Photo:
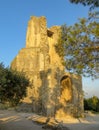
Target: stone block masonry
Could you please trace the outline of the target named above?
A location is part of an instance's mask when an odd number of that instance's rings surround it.
[[[26,74],[29,78],[32,85],[32,87],[27,89],[27,96],[28,97],[24,98],[23,102],[32,103],[32,108],[33,112],[40,113],[41,113],[46,116],[61,118],[64,117],[71,116],[75,117],[80,116],[83,114],[83,101],[82,82],[81,77],[77,75],[72,74],[65,72],[64,65],[63,67],[61,59],[59,56],[56,52],[55,47],[58,41],[61,30],[60,26],[54,26],[50,28],[47,28],[47,22],[45,17],[44,16],[40,17],[32,16],[29,21],[28,24],[26,38],[26,47],[20,50],[18,54],[14,59],[11,64],[11,68],[16,70],[25,72]]]

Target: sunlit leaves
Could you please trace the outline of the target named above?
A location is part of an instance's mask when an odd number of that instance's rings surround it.
[[[99,23],[95,22],[91,22],[91,24],[88,20],[84,19],[79,19],[79,22],[74,24],[73,26],[68,27],[65,25],[64,25],[61,27],[62,31],[60,36],[60,40],[56,47],[57,52],[58,52],[61,57],[64,57],[64,65],[65,65],[67,70],[69,70],[71,72],[79,74],[86,76],[90,76],[97,77],[95,76],[99,75],[99,71],[97,71],[99,67]]]

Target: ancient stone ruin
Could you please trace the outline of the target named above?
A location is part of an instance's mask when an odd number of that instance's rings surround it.
[[[32,16],[29,21],[28,24],[26,39],[26,47],[21,49],[18,54],[12,62],[11,65],[12,69],[17,69],[18,71],[22,71],[26,73],[26,74],[29,78],[32,85],[31,88],[29,86],[27,92],[27,96],[24,100],[24,102],[31,103],[32,103],[32,108],[33,112],[40,113],[47,116],[53,116],[59,118],[70,116],[77,117],[82,115],[83,111],[83,99],[82,84],[82,80],[80,76],[72,74],[66,73],[63,65],[62,64],[61,59],[57,53],[56,52],[55,48],[55,44],[57,44],[59,36],[61,30],[59,26],[54,26],[50,28],[47,28],[46,18],[42,16],[43,17],[38,17]]]

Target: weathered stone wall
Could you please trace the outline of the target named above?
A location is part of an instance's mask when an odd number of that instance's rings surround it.
[[[69,73],[65,73],[64,68],[64,67],[61,62],[61,58],[59,56],[56,52],[55,48],[55,44],[57,44],[60,32],[61,31],[59,26],[54,26],[48,29],[46,24],[46,18],[42,16],[43,17],[38,17],[32,16],[28,23],[28,25],[26,39],[26,47],[20,50],[18,54],[13,61],[12,60],[11,66],[13,69],[17,69],[18,71],[22,71],[26,73],[26,74],[29,78],[32,85],[30,89],[29,87],[27,91],[27,97],[23,100],[26,102],[31,102],[33,107],[33,111],[38,113],[41,112],[46,115],[49,116],[64,117],[66,117],[66,115],[75,116],[79,116],[82,114],[83,110],[83,106],[82,87],[82,83],[81,78],[76,75],[70,75]]]
[[[56,112],[56,117],[59,118],[69,116],[78,117],[83,115],[83,97],[82,84],[82,80],[80,76],[68,73],[65,73],[60,81],[61,83],[60,96],[59,100],[60,108],[59,106]]]

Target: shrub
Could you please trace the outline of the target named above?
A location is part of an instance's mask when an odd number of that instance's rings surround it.
[[[19,100],[26,96],[26,92],[27,88],[29,85],[29,80],[25,75],[24,73],[13,70],[9,68],[5,68],[3,64],[1,62],[0,65],[0,99],[2,103],[9,102],[11,106],[15,106],[16,105],[21,101]]]

